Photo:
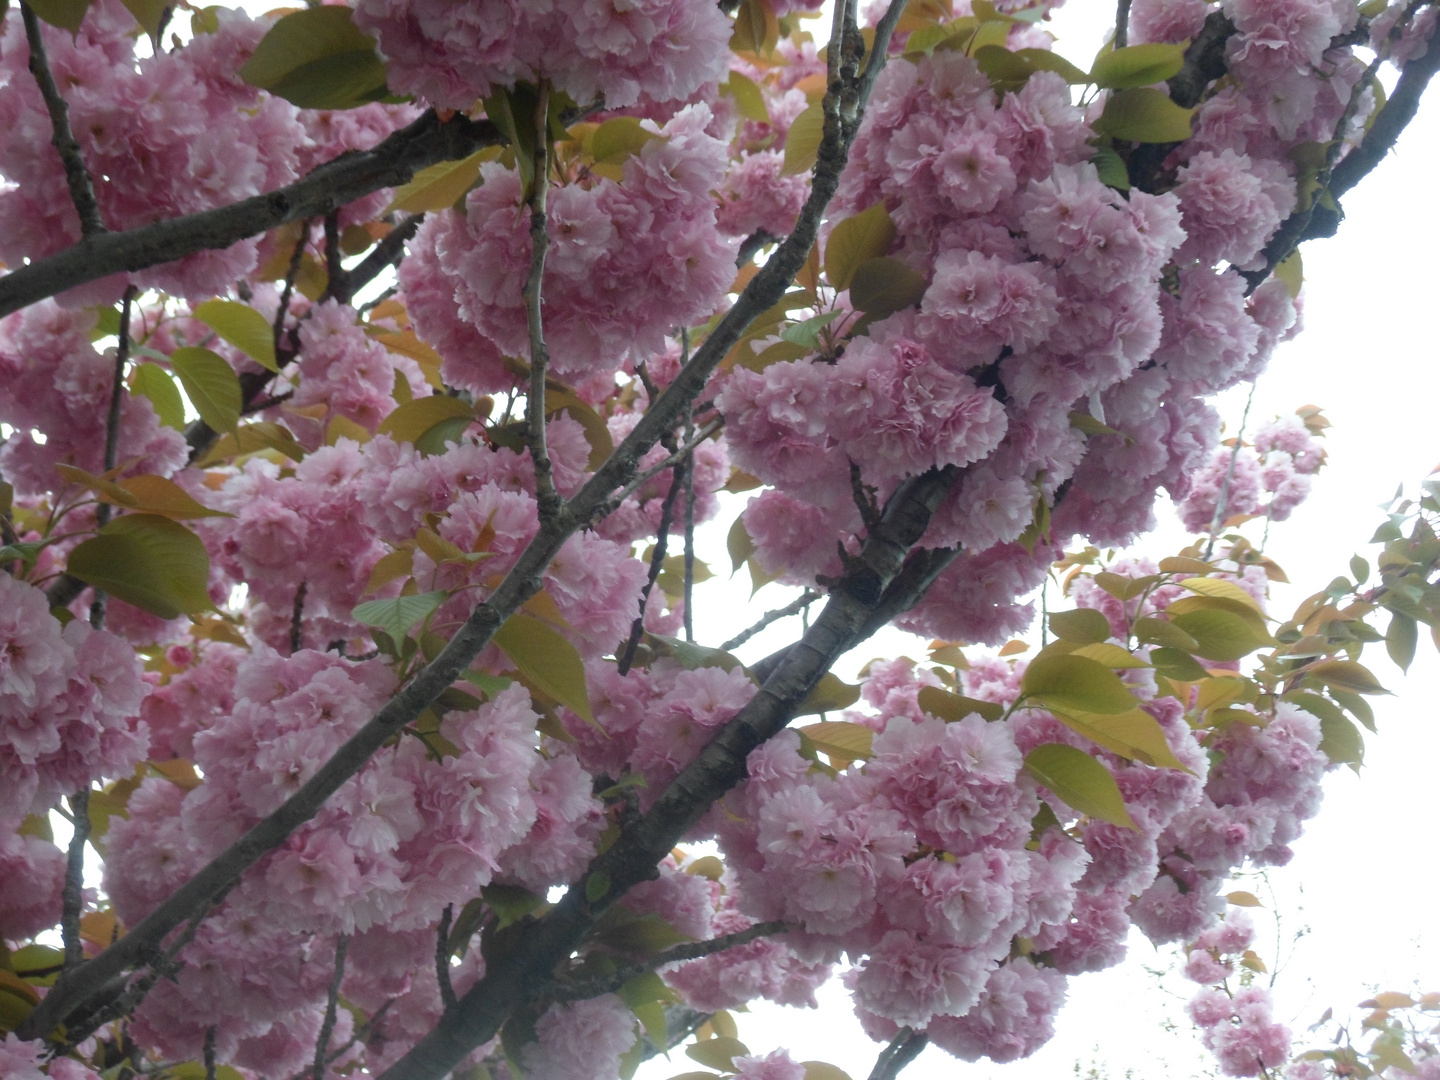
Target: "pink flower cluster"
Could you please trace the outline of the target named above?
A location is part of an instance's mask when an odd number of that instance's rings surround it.
[[[88,788],[94,779],[127,774],[147,755],[149,733],[139,718],[141,701],[146,691],[137,657],[119,637],[75,619],[63,627],[50,613],[44,593],[5,574],[0,574],[0,818],[13,823],[31,813],[44,813],[66,795]]]
[[[573,382],[614,372],[626,359],[641,360],[663,352],[672,329],[706,319],[734,279],[733,243],[717,232],[712,192],[726,172],[725,146],[705,130],[711,115],[704,105],[683,109],[624,164],[624,182],[600,178],[555,187],[548,202],[551,243],[547,257],[543,312],[552,372]],[[521,288],[531,264],[530,221],[518,172],[492,162],[481,167],[482,183],[466,199],[466,210],[436,214],[423,225],[413,254],[401,268],[401,281],[418,333],[435,343],[446,360],[445,381],[481,393],[509,388],[516,378],[502,361],[530,354],[527,320]]]
[[[468,0],[460,5],[432,0],[360,0],[355,6],[356,24],[376,35],[386,59],[391,90],[420,96],[436,106],[464,110],[496,90],[545,79],[583,105],[599,97],[612,109],[632,105],[642,99],[663,102],[685,99],[706,83],[719,81],[728,59],[729,21],[709,0],[643,0],[623,5],[574,0],[525,3],[514,0]]]
[[[1190,494],[1180,506],[1182,523],[1193,532],[1209,532],[1235,515],[1259,515],[1283,522],[1310,493],[1314,475],[1324,464],[1325,452],[1321,443],[1296,415],[1273,419],[1257,430],[1253,443],[1216,448],[1203,468],[1194,475]]]
[[[1252,986],[1240,989],[1233,994],[1214,988],[1202,990],[1188,1007],[1188,1012],[1201,1030],[1202,1043],[1215,1054],[1223,1073],[1228,1076],[1245,1077],[1268,1075],[1267,1071],[1284,1063],[1289,1056],[1290,1034],[1288,1027],[1273,1021],[1269,991],[1263,988]]]

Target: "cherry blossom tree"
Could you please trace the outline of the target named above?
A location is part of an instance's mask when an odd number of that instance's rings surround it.
[[[1435,492],[1397,509],[1377,537],[1385,552],[1277,622],[1263,608],[1275,564],[1232,526],[1248,515],[1283,521],[1323,462],[1322,417],[1308,409],[1222,447],[1210,395],[1253,378],[1301,324],[1301,243],[1334,233],[1342,199],[1386,158],[1440,62],[1433,5],[1372,0],[1133,0],[1088,71],[1056,51],[1043,2],[837,1],[827,26],[805,0],[363,1],[268,14],[140,0],[37,0],[7,12],[0,44],[0,383],[0,940],[0,1071],[7,1077],[454,1075],[604,1080],[683,1040],[711,1077],[827,1080],[840,1070],[741,1044],[730,1011],[760,998],[801,1006],[838,974],[880,1050],[874,1076],[893,1077],[929,1041],[966,1060],[1014,1061],[1047,1040],[1069,976],[1117,963],[1129,929],[1191,945],[1192,975],[1218,987],[1245,943],[1224,884],[1237,866],[1284,863],[1330,767],[1358,763],[1376,681],[1358,657],[1375,640],[1406,664],[1436,611]],[[748,496],[728,535],[732,567],[794,596],[730,641],[715,641],[694,602],[696,530],[719,515],[723,493]],[[1267,1075],[1290,1051],[1259,990],[1205,990],[1192,1010],[1227,1073]],[[1101,555],[1146,533],[1162,491],[1206,539],[1162,561]],[[853,687],[829,671],[839,657],[890,624],[917,635],[916,656],[874,662]],[[1044,647],[1025,660],[1004,642],[1031,624],[1045,584]],[[801,624],[790,645],[758,657],[745,644],[781,619]]]

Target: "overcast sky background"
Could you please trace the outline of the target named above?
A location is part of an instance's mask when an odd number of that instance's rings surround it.
[[[1317,478],[1313,494],[1289,521],[1272,527],[1267,549],[1295,584],[1273,590],[1270,611],[1282,617],[1347,569],[1352,553],[1374,554],[1368,540],[1383,517],[1380,508],[1403,482],[1410,494],[1440,461],[1440,382],[1434,321],[1440,313],[1433,267],[1439,239],[1433,187],[1440,170],[1440,91],[1434,90],[1393,156],[1347,197],[1339,236],[1305,246],[1305,331],[1280,349],[1257,387],[1249,426],[1308,403],[1322,406],[1333,425],[1326,439],[1330,462]],[[1440,786],[1435,775],[1440,758],[1440,667],[1431,643],[1423,634],[1415,665],[1403,676],[1377,645],[1364,658],[1395,697],[1373,699],[1380,735],[1367,737],[1366,764],[1359,777],[1346,768],[1327,777],[1325,804],[1297,845],[1292,864],[1238,885],[1264,898],[1268,909],[1254,912],[1262,957],[1276,972],[1277,1015],[1297,1033],[1297,1050],[1318,1038],[1305,1031],[1331,1006],[1339,1019],[1376,989],[1440,989],[1440,935],[1434,926],[1435,897],[1440,881]],[[1175,950],[1157,951],[1136,932],[1126,963],[1109,971],[1074,978],[1052,1042],[1030,1059],[1009,1065],[960,1062],[932,1046],[906,1070],[904,1080],[1058,1080],[1068,1076],[1187,1080],[1216,1074],[1183,1009],[1194,986],[1173,975],[1161,980],[1151,970],[1173,967]],[[845,990],[833,983],[822,994],[820,1011],[785,1009],[762,1003],[739,1019],[739,1036],[755,1054],[787,1046],[797,1060],[826,1060],[864,1080],[880,1048],[858,1031]],[[760,591],[751,607],[738,602],[748,584],[743,570],[732,583],[722,573],[697,596],[697,632],[713,644],[787,598],[776,585]],[[1085,68],[1113,24],[1113,4],[1071,0],[1052,22],[1058,51]],[[849,678],[868,658],[914,650],[914,640],[898,634],[863,645],[836,669]],[[718,572],[728,568],[723,533],[744,504],[732,498],[701,551]],[[638,1080],[657,1080],[700,1067],[678,1050],[641,1068]],[[1187,542],[1171,520],[1138,549],[1159,558]],[[1216,400],[1231,435],[1240,421],[1247,387]],[[790,640],[796,624],[790,619],[742,655],[752,659]]]

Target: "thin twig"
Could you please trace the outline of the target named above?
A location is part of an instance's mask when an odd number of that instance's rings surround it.
[[[532,246],[531,266],[523,290],[527,313],[530,353],[530,376],[527,405],[527,440],[535,475],[538,519],[542,525],[556,521],[563,503],[555,487],[546,436],[546,374],[548,366],[548,352],[544,336],[542,301],[544,267],[549,244],[547,217],[549,158],[548,122],[549,86],[542,81],[533,122],[536,142],[533,159],[533,189],[531,195],[530,235]]]
[[[1114,49],[1121,49],[1127,47],[1128,41],[1128,27],[1131,4],[1131,0],[1118,0],[1114,40]]]
[[[79,218],[82,236],[87,237],[98,235],[106,232],[99,209],[91,176],[84,162],[80,147],[73,134],[69,120],[67,103],[59,91],[50,68],[39,21],[29,5],[22,2],[20,7],[29,47],[29,68],[35,79],[50,117],[52,132],[52,143],[61,158],[72,202]]]
[[[686,642],[695,641],[693,619],[693,595],[695,560],[695,459],[693,452],[685,458],[684,473],[684,569],[683,592],[683,625]],[[694,437],[694,404],[687,410],[684,431],[685,443],[690,443]],[[689,330],[682,327],[681,334],[682,355],[681,360],[682,368],[689,359]]]
[[[417,232],[425,217],[425,213],[418,213],[410,216],[394,227],[381,239],[364,259],[347,274],[345,294],[336,294],[335,299],[348,304],[357,293],[368,285],[385,270],[398,264],[404,255],[405,245]],[[378,301],[362,306],[362,312]],[[388,295],[394,291],[393,287],[381,295]]]
[[[443,1009],[447,1011],[455,1007],[456,999],[450,974],[451,947],[449,942],[453,912],[453,905],[447,904],[442,914],[438,928],[435,961],[436,976]]]
[[[656,540],[652,553],[648,575],[639,600],[639,612],[632,624],[631,632],[618,661],[618,673],[622,676],[628,674],[644,631],[644,618],[649,597],[663,568],[666,556],[668,536],[673,522],[673,512],[678,496],[683,488],[682,463],[672,476],[671,484],[662,504]]]
[[[295,283],[309,237],[310,221],[301,222],[298,238],[289,261],[282,291],[272,329],[273,345],[277,355],[281,348],[281,341],[284,334],[284,324],[293,295]]]
[[[1255,392],[1255,383],[1252,382],[1225,474],[1217,499],[1209,530],[1210,535],[1203,558],[1208,561],[1211,557],[1217,534],[1225,522],[1228,500],[1239,455],[1243,445],[1243,437]]]
[[[308,585],[308,581],[302,581],[296,589],[292,609],[292,616],[289,635],[290,654],[293,655],[302,649],[303,637],[303,625],[302,621]]]
[[[102,473],[107,474],[116,467],[124,387],[124,376],[131,348],[131,325],[132,305],[137,292],[135,286],[129,285],[124,292],[121,309],[111,395],[107,412]],[[99,630],[104,624],[107,601],[105,592],[97,588],[94,592],[89,615],[91,626]],[[96,528],[103,528],[110,520],[112,513],[111,505],[102,501],[96,508]]]
[[[693,453],[700,444],[710,438],[723,427],[723,421],[718,418],[710,421],[697,431],[691,439],[656,464],[640,472],[616,495],[599,506],[592,517],[597,520],[610,514],[627,498],[663,472],[676,468]]]
[[[740,646],[773,623],[802,611],[821,598],[822,594],[809,589],[784,607],[766,612],[755,624],[718,646],[721,651],[729,651]]]
[[[557,1002],[566,1002],[587,999],[618,991],[625,983],[640,975],[671,963],[694,960],[743,945],[762,937],[771,937],[797,928],[778,919],[755,924],[743,930],[716,938],[677,945],[638,962],[624,966],[608,975],[558,990],[548,997]]]
[[[348,944],[348,935],[341,933],[336,939],[334,958],[334,972],[328,992],[324,1017],[317,1041],[312,1071],[312,1080],[323,1080],[327,1062],[327,1056],[337,1017],[339,994],[345,971],[345,961]]]
[[[84,959],[80,927],[83,908],[83,880],[85,847],[92,829],[88,811],[90,790],[86,787],[80,789],[69,797],[72,819],[73,831],[67,850],[66,874],[62,892],[62,916],[61,923],[64,952],[64,969],[68,970],[82,964]]]
[[[203,1051],[203,1063],[205,1071],[205,1080],[216,1080],[217,1071],[216,1052],[216,1044],[217,1028],[214,1024],[206,1029]]]

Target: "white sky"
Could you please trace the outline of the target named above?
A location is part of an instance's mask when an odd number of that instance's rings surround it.
[[[1251,424],[1310,403],[1322,406],[1334,425],[1327,437],[1330,465],[1318,476],[1313,495],[1288,522],[1272,527],[1268,550],[1296,584],[1272,595],[1271,610],[1281,615],[1346,571],[1352,553],[1374,554],[1367,541],[1383,517],[1379,508],[1403,482],[1410,493],[1440,460],[1440,378],[1435,331],[1427,321],[1439,311],[1432,265],[1440,234],[1432,204],[1434,178],[1440,174],[1440,91],[1434,91],[1391,158],[1348,197],[1339,237],[1306,245],[1305,333],[1280,349],[1256,391]],[[1433,924],[1434,896],[1440,889],[1436,767],[1440,760],[1440,666],[1423,635],[1416,662],[1404,677],[1377,645],[1364,658],[1396,696],[1374,700],[1380,734],[1369,738],[1362,775],[1337,770],[1326,781],[1326,801],[1288,865],[1244,886],[1266,899],[1272,887],[1281,921],[1276,1014],[1300,1035],[1330,1006],[1340,1018],[1376,989],[1440,988],[1440,935]],[[1147,968],[1170,968],[1173,952],[1157,951],[1136,933],[1126,962],[1112,971],[1074,978],[1052,1042],[1029,1060],[1005,1066],[960,1062],[931,1047],[904,1072],[905,1080],[1050,1080],[1070,1076],[1185,1078],[1215,1074],[1182,1009],[1193,987],[1173,975],[1162,984]],[[755,1054],[786,1046],[797,1060],[823,1059],[864,1080],[880,1047],[861,1035],[842,988],[831,984],[817,1012],[760,1005],[739,1018],[740,1037]],[[736,602],[736,590],[748,587],[743,570],[732,584],[722,575],[697,597],[698,636],[712,644],[786,598],[770,586],[746,609]],[[1055,19],[1059,51],[1086,67],[1114,17],[1112,4],[1073,0]],[[657,1080],[701,1067],[679,1052],[644,1065],[637,1080]],[[737,499],[725,509],[706,556],[718,572],[728,567],[722,533],[744,503]],[[905,637],[864,646],[839,666],[848,676],[869,657],[904,650]],[[1275,968],[1275,926],[1267,912],[1255,911],[1262,957]],[[1142,548],[1158,558],[1185,542],[1174,525]],[[1243,387],[1217,401],[1232,433],[1245,404]],[[788,639],[793,619],[768,640],[773,648]]]

